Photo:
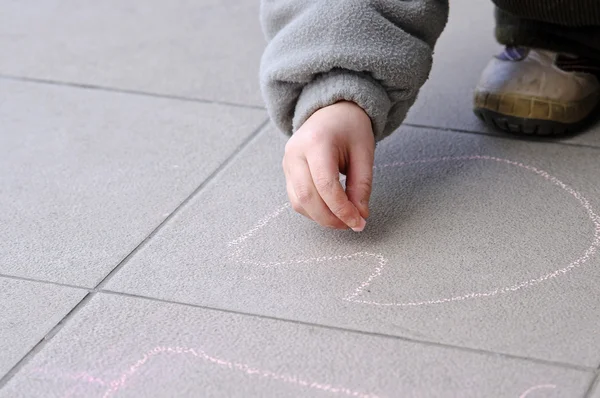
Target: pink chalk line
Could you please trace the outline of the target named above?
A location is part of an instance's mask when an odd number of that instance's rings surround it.
[[[86,372],[79,372],[68,376],[69,378],[91,384],[95,384],[104,387],[108,387],[102,396],[104,398],[108,398],[120,390],[125,388],[129,379],[133,376],[155,356],[163,354],[185,355],[194,357],[216,366],[245,374],[257,378],[269,379],[303,388],[315,390],[340,395],[359,398],[379,398],[379,396],[372,394],[359,392],[343,386],[334,386],[330,384],[307,380],[294,375],[282,374],[263,369],[253,367],[244,363],[231,361],[210,355],[201,350],[187,347],[177,347],[157,346],[145,354],[131,365],[118,377],[111,381],[106,381],[100,378],[95,377]],[[39,372],[45,372],[41,369],[33,370]]]
[[[537,390],[544,389],[554,389],[558,386],[549,384],[547,385],[537,385],[532,387],[527,390],[522,394],[521,394],[519,398],[526,398],[531,393]]]
[[[482,292],[472,292],[452,297],[399,303],[395,302],[380,302],[365,300],[359,298],[367,288],[381,275],[388,262],[387,258],[381,253],[359,252],[352,254],[305,258],[274,262],[255,261],[243,258],[244,250],[249,239],[253,237],[262,229],[284,212],[290,208],[289,204],[285,204],[262,219],[251,229],[236,239],[228,243],[228,247],[232,248],[229,257],[237,263],[267,268],[285,265],[318,263],[326,261],[341,261],[364,257],[373,259],[377,262],[374,270],[370,276],[357,287],[353,292],[346,295],[342,299],[349,302],[384,307],[414,307],[462,301],[478,298],[486,298],[511,293],[540,284],[551,279],[559,277],[571,271],[580,267],[594,257],[600,245],[600,219],[588,200],[580,193],[547,172],[543,170],[518,162],[490,156],[477,156],[444,157],[402,162],[396,162],[375,166],[375,170],[419,164],[452,161],[493,161],[510,165],[524,169],[533,173],[564,190],[578,201],[586,212],[594,227],[594,233],[591,244],[582,255],[564,267],[532,279]]]
[[[314,389],[335,394],[342,394],[348,396],[362,398],[379,398],[377,395],[361,393],[344,387],[334,387],[328,384],[324,384],[306,381],[295,376],[284,375],[256,368],[253,368],[246,364],[233,362],[210,356],[202,351],[197,351],[193,349],[184,347],[170,347],[158,346],[145,354],[133,364],[120,376],[112,381],[108,382],[102,379],[96,377],[86,372],[79,372],[69,375],[65,375],[69,378],[75,380],[104,387],[109,387],[104,393],[102,397],[107,398],[120,390],[125,388],[127,384],[127,380],[132,376],[153,357],[159,354],[166,353],[181,355],[189,354],[195,357],[211,362],[216,365],[230,369],[239,371],[255,377],[268,378],[301,387]],[[554,389],[558,386],[551,384],[533,386],[521,394],[518,398],[527,398],[532,392],[543,389]],[[44,373],[45,374],[49,373],[45,368],[35,368],[32,372]],[[70,389],[67,396],[70,397],[73,389]],[[65,376],[62,372],[60,376]]]
[[[449,298],[405,303],[381,303],[356,299],[375,279],[381,275],[388,261],[382,254],[362,252],[346,255],[327,256],[276,262],[260,262],[241,259],[244,244],[258,232],[289,208],[289,204],[285,204],[261,220],[251,229],[230,243],[229,247],[234,247],[230,257],[241,263],[260,266],[268,268],[283,265],[316,263],[330,261],[340,261],[358,258],[372,258],[377,264],[372,274],[351,293],[342,299],[352,302],[380,306],[394,306],[403,307],[429,305],[492,296],[514,292],[562,275],[582,265],[595,255],[600,244],[600,218],[584,196],[545,171],[513,161],[486,156],[466,156],[464,157],[450,157],[391,163],[378,166],[375,169],[406,166],[411,164],[466,160],[489,160],[502,162],[528,170],[546,179],[566,191],[581,203],[595,227],[594,239],[591,246],[585,251],[583,255],[565,267],[539,277],[502,288],[498,288],[488,292],[472,293]],[[146,353],[117,378],[109,382],[85,372],[81,372],[68,376],[72,379],[87,383],[107,387],[102,398],[107,398],[126,387],[129,379],[133,376],[154,357],[161,354],[189,355],[217,366],[259,378],[270,379],[304,388],[359,398],[377,398],[376,395],[355,391],[348,388],[306,380],[294,375],[279,374],[271,371],[252,367],[244,363],[234,362],[208,355],[203,351],[185,347],[172,347],[158,346]],[[519,398],[525,398],[532,392],[542,389],[555,389],[556,385],[537,385],[526,390]]]

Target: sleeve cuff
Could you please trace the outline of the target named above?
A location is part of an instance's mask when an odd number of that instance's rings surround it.
[[[387,121],[392,104],[384,88],[377,82],[367,75],[350,71],[340,70],[326,73],[319,76],[303,88],[296,105],[293,123],[294,133],[315,111],[340,101],[348,101],[356,103],[368,114],[371,120],[376,140],[384,139]]]

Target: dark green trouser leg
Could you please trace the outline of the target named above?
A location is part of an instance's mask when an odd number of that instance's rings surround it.
[[[558,52],[568,53],[588,58],[600,60],[600,0],[493,0],[497,6],[496,13],[496,38],[502,44],[507,45],[533,47]]]

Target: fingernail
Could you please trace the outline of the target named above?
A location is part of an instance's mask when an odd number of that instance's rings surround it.
[[[364,229],[366,225],[366,221],[365,219],[361,217],[359,222],[357,226],[352,228],[353,231],[356,232],[362,232]]]

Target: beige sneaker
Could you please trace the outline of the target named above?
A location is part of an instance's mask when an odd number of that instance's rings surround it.
[[[509,132],[533,135],[557,135],[574,133],[583,128],[593,117],[599,115],[598,109],[600,102],[600,62],[538,50],[512,47],[507,47],[503,53],[493,58],[484,71],[474,94],[474,112],[489,125]]]

